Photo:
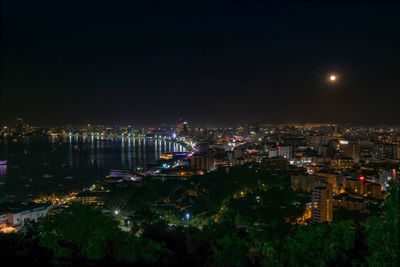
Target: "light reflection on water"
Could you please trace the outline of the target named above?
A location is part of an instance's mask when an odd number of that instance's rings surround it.
[[[182,145],[168,141],[143,138],[122,138],[106,141],[99,141],[89,137],[85,139],[73,137],[69,137],[59,140],[54,139],[37,141],[29,141],[22,143],[6,143],[0,144],[0,149],[5,155],[8,160],[8,166],[0,166],[0,189],[0,199],[7,195],[16,195],[16,198],[23,198],[31,194],[35,197],[39,194],[85,186],[102,179],[107,175],[110,169],[131,169],[144,166],[159,159],[160,155],[164,153],[186,151]],[[27,154],[23,153],[27,149]]]
[[[0,165],[0,177],[2,177],[6,176],[7,166],[8,165]]]
[[[0,188],[3,185],[5,178],[7,170],[7,165],[0,165]]]

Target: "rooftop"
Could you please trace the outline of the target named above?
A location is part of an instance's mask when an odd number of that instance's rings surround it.
[[[39,210],[45,208],[46,208],[51,205],[50,204],[36,203],[32,202],[26,203],[25,202],[19,203],[6,202],[0,204],[0,214],[13,213],[20,213],[26,211],[30,211]]]

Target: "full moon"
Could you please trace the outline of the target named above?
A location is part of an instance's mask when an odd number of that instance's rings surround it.
[[[336,80],[336,76],[335,75],[331,75],[330,78],[331,81],[335,81]]]

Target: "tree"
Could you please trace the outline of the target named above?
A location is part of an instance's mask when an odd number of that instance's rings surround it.
[[[400,184],[398,180],[390,182],[388,193],[384,203],[384,211],[382,217],[374,217],[370,219],[366,226],[368,236],[367,241],[370,256],[368,258],[368,263],[373,266],[384,265],[390,264],[392,266],[400,266]]]
[[[52,252],[38,245],[38,240],[29,237],[21,233],[3,234],[0,233],[0,246],[1,256],[3,262],[11,262],[15,265],[31,265],[50,266],[50,263]]]
[[[221,238],[216,240],[215,244],[212,247],[212,254],[209,259],[209,264],[216,266],[244,266],[248,264],[247,259],[247,254],[249,249],[249,245],[247,241],[239,237],[235,232],[231,234],[226,234]]]
[[[52,250],[57,257],[66,258],[73,256],[82,256],[88,259],[102,259],[106,257],[110,249],[110,244],[116,235],[120,230],[115,220],[110,216],[103,213],[100,209],[90,205],[73,204],[69,207],[60,211],[60,212],[46,217],[39,223],[40,241],[41,245]]]
[[[168,257],[172,253],[166,249],[164,244],[147,238],[141,237],[137,237],[132,233],[123,233],[127,237],[124,239],[118,239],[115,245],[115,254],[117,260],[129,263],[162,263],[163,259]]]
[[[354,253],[355,243],[357,235],[357,231],[352,226],[352,222],[345,222],[341,223],[324,224],[303,226],[298,226],[281,241],[271,242],[265,242],[263,254],[264,257],[262,261],[264,266],[316,266],[339,265],[350,262]]]

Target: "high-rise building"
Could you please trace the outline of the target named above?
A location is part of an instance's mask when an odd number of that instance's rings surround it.
[[[213,169],[215,165],[215,158],[210,155],[205,153],[203,154],[198,153],[200,154],[194,154],[190,160],[191,164],[191,167],[196,170],[209,171]]]
[[[278,157],[282,157],[286,159],[290,159],[292,156],[292,147],[290,146],[278,146],[275,148],[271,148],[268,150],[268,154],[269,158]]]
[[[278,171],[287,170],[289,169],[289,164],[288,160],[285,159],[280,157],[276,157],[272,158],[266,158],[261,161],[261,168],[262,168],[266,170],[274,170]]]
[[[383,195],[381,189],[381,187],[379,183],[375,183],[367,182],[366,184],[366,188],[368,196],[374,198],[379,199],[383,199]]]
[[[249,134],[257,134],[259,132],[260,128],[259,123],[257,122],[253,124],[251,124],[248,126],[249,130]]]
[[[399,160],[400,158],[400,144],[397,143],[393,145],[393,158]]]
[[[361,176],[357,178],[346,178],[345,183],[345,188],[347,192],[354,193],[362,195],[366,195],[367,192],[366,191],[365,176]]]
[[[322,183],[322,182],[326,182],[327,178],[318,176],[310,175],[294,175],[296,176],[291,176],[291,186],[292,190],[297,191],[313,192],[314,187]]]
[[[338,190],[338,175],[334,173],[324,172],[320,171],[322,172],[314,172],[313,174],[316,176],[320,177],[324,177],[325,178],[324,182],[331,184],[332,188],[332,192],[335,192],[335,194]]]
[[[312,221],[316,223],[331,222],[333,219],[333,200],[332,185],[326,183],[322,183],[314,188],[312,198]]]
[[[179,133],[187,133],[188,131],[188,125],[187,121],[184,121],[181,117],[178,122],[177,120],[176,127],[176,131]]]
[[[346,157],[352,158],[354,161],[354,162],[358,163],[360,158],[359,153],[360,155],[359,141],[357,140],[341,140],[339,141],[340,147],[340,149],[343,156]]]
[[[311,148],[317,151],[319,151],[322,146],[329,144],[329,142],[331,139],[331,137],[330,136],[322,135],[317,135],[313,136],[307,136],[306,139],[306,145]]]
[[[15,127],[17,135],[18,134],[22,134],[23,132],[23,121],[22,117],[17,117],[16,120],[16,127]]]
[[[384,143],[378,142],[380,143],[375,143],[373,146],[373,151],[374,155],[380,158],[395,158],[396,160],[396,154],[395,156],[396,151],[395,146],[391,144]]]
[[[321,136],[307,136],[306,138],[306,142],[307,146],[315,150],[317,150],[321,145]]]

